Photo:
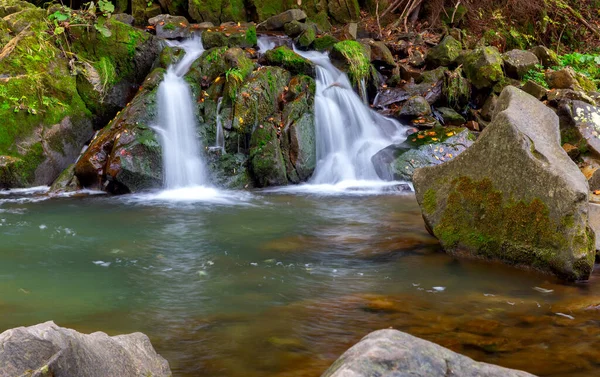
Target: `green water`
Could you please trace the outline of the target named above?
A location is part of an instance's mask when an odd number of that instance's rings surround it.
[[[149,336],[158,352],[169,360],[175,376],[318,376],[347,348],[374,329],[393,327],[438,343],[476,359],[522,369],[544,376],[580,376],[600,375],[598,310],[573,311],[579,301],[600,303],[600,291],[596,273],[589,284],[561,285],[546,276],[486,263],[455,260],[440,252],[438,244],[425,232],[418,207],[412,195],[314,195],[256,192],[218,202],[164,202],[141,197],[75,197],[33,201],[5,195],[0,198],[0,330],[51,320],[84,332],[102,331],[113,334],[141,331]],[[552,290],[543,294],[536,287]],[[571,314],[572,319],[555,313]]]

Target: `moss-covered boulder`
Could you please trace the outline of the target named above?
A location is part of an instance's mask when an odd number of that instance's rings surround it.
[[[503,54],[504,64],[504,68],[507,75],[512,78],[517,79],[521,79],[528,72],[532,69],[534,69],[536,65],[540,64],[540,62],[536,55],[529,51],[514,49]]]
[[[324,35],[324,36],[316,38],[313,44],[313,48],[318,51],[328,51],[332,49],[335,44],[339,42],[340,41],[336,38],[330,35]]]
[[[365,41],[370,48],[371,52],[370,56],[371,58],[371,62],[379,66],[383,65],[388,68],[391,68],[396,66],[395,60],[391,52],[384,42],[376,41],[370,39]]]
[[[250,145],[250,167],[252,175],[260,187],[275,186],[286,185],[288,183],[285,163],[280,146],[279,138],[280,130],[277,123],[266,122],[257,126],[252,135]]]
[[[230,189],[244,189],[253,188],[253,183],[248,168],[248,155],[241,153],[224,153],[212,150],[208,152],[207,164],[210,175],[210,181],[214,186]]]
[[[317,32],[317,26],[311,23],[305,29],[296,39],[295,41],[298,47],[299,48],[305,50],[309,49],[311,45],[312,45],[316,38]]]
[[[449,35],[445,36],[439,44],[429,50],[426,56],[426,62],[431,66],[437,67],[438,66],[447,66],[455,62],[459,56],[462,46],[460,42]]]
[[[75,175],[74,170],[75,164],[71,164],[60,174],[58,178],[54,181],[49,190],[50,194],[56,194],[72,192],[76,191],[81,189],[82,187],[79,181]]]
[[[206,30],[202,34],[202,41],[205,49],[210,49],[216,47],[232,47],[251,48],[257,46],[257,40],[256,27],[252,24],[239,24],[235,25],[227,24],[219,27]]]
[[[271,16],[259,25],[260,30],[274,31],[279,30],[284,30],[284,26],[288,23],[296,21],[303,21],[307,19],[307,16],[305,12],[299,9],[290,9],[286,11],[276,15]]]
[[[264,63],[268,65],[279,66],[287,70],[293,74],[304,74],[313,77],[316,75],[315,65],[309,60],[304,58],[286,46],[281,46],[274,49],[267,51],[263,56]]]
[[[139,191],[162,186],[162,168],[161,151],[157,136],[151,127],[157,116],[157,98],[158,86],[165,71],[161,68],[156,68],[147,79],[144,86],[127,107],[117,115],[113,121],[98,133],[75,165],[75,174],[84,187],[103,189],[116,194]]]
[[[454,255],[490,259],[525,268],[531,268],[555,274],[567,280],[587,279],[593,269],[595,252],[595,234],[588,224],[588,188],[585,178],[560,145],[558,118],[554,112],[536,99],[522,91],[510,86],[503,90],[498,102],[493,120],[472,146],[452,161],[436,166],[417,169],[413,176],[416,195],[428,227],[439,240],[445,250]]]
[[[536,46],[529,50],[531,52],[538,58],[540,62],[545,68],[549,68],[559,66],[560,62],[557,54],[553,51],[544,46]]]
[[[329,14],[337,23],[344,24],[358,21],[360,18],[360,8],[358,0],[328,0],[328,8]]]
[[[416,169],[428,166],[438,165],[451,160],[463,152],[474,143],[475,137],[468,129],[457,127],[440,127],[429,130],[420,131],[410,135],[404,143],[397,145],[392,145],[382,150],[373,156],[371,160],[376,168],[376,172],[381,179],[388,180],[412,181],[412,177]]]
[[[462,76],[463,70],[459,67],[452,71],[446,70],[443,76],[442,95],[446,104],[450,107],[456,110],[463,110],[469,103],[471,99],[471,87],[467,79]]]
[[[467,53],[464,58],[464,72],[466,76],[477,89],[490,88],[496,83],[502,80],[504,76],[502,65],[503,63],[502,57],[495,47],[482,47]]]
[[[430,104],[428,102],[424,97],[420,96],[414,96],[405,101],[403,105],[398,111],[397,115],[401,117],[420,117],[430,115],[432,113]]]
[[[125,105],[153,63],[157,53],[154,40],[150,35],[119,22],[54,5],[50,13],[22,1],[0,1],[0,13],[3,18],[0,24],[0,73],[0,116],[4,120],[0,133],[0,187],[50,185],[66,167],[74,161],[82,147],[93,135],[93,124],[100,125]]]
[[[347,73],[352,83],[356,85],[362,81],[367,79],[371,72],[370,56],[369,52],[364,45],[356,41],[347,40],[334,44],[330,53],[330,57],[333,64],[339,69]]]
[[[232,21],[235,22],[241,22],[246,21],[246,14],[244,0],[188,0],[188,11],[190,16],[197,22],[211,22],[214,24],[219,24]]]

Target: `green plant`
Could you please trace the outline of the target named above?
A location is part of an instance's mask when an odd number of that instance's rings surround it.
[[[115,10],[115,6],[109,1],[105,0],[99,0],[98,3],[98,8],[100,11],[105,17],[109,17]]]
[[[545,78],[545,73],[542,65],[536,63],[535,68],[534,68],[528,71],[523,77],[523,81],[532,81],[544,87],[544,88],[548,88],[548,85]]]
[[[238,89],[244,79],[244,75],[242,71],[238,68],[230,68],[225,72],[227,87],[227,93],[232,100],[236,97]]]

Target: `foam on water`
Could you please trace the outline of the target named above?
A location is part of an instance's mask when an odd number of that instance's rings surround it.
[[[264,192],[292,194],[303,194],[323,196],[342,195],[352,195],[359,196],[389,194],[406,194],[413,190],[412,185],[406,182],[394,181],[370,180],[346,180],[333,184],[305,184],[285,186],[265,189]]]
[[[123,196],[122,200],[132,203],[137,203],[153,205],[153,204],[178,203],[200,203],[224,205],[248,205],[253,196],[249,193],[245,191],[234,191],[220,190],[212,187],[202,186],[191,186],[186,187],[132,195]]]

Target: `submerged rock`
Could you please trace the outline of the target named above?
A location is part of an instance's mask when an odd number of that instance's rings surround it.
[[[428,227],[440,241],[444,249],[451,254],[503,261],[508,264],[549,272],[569,280],[587,279],[593,269],[595,250],[595,234],[588,224],[588,188],[585,178],[560,145],[558,118],[553,111],[525,92],[509,86],[505,88],[498,100],[492,122],[469,149],[452,161],[438,166],[417,169],[413,177],[417,199]]]
[[[154,350],[147,336],[141,333],[136,333],[111,337],[101,332],[83,334],[71,329],[59,327],[53,322],[47,322],[33,326],[11,329],[0,334],[0,377],[9,377],[30,375],[35,376],[75,376],[98,377],[132,377],[145,376],[166,377],[171,376],[168,362]]]
[[[464,377],[536,377],[528,373],[481,362],[477,362],[472,359],[454,352],[436,344],[396,330],[387,329],[373,332],[368,335],[342,355],[321,377],[361,377],[384,376],[439,377],[457,376]]]

